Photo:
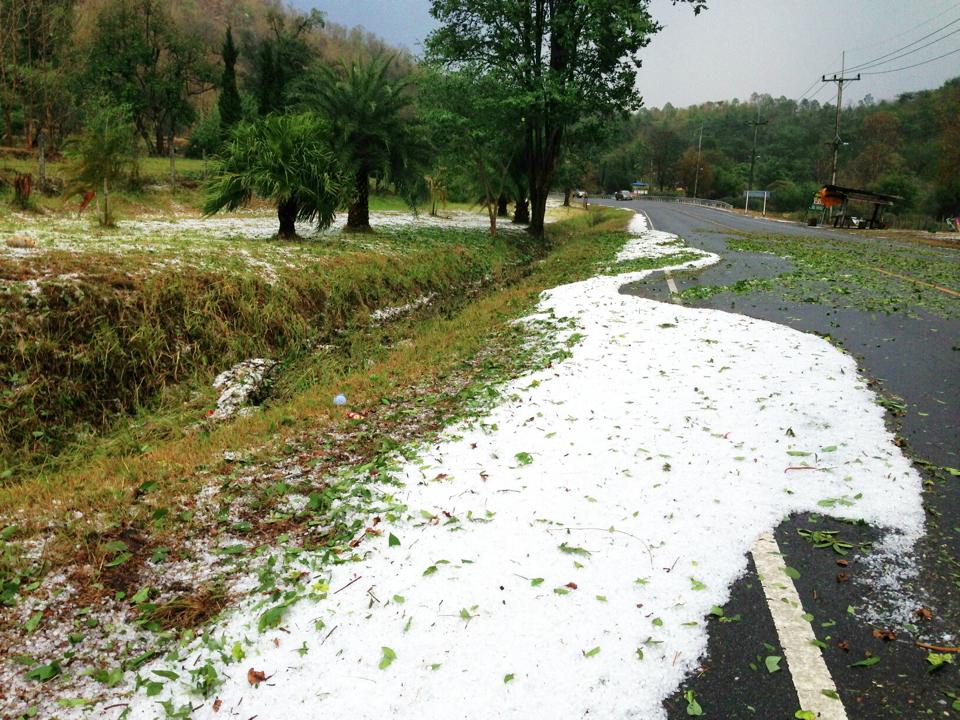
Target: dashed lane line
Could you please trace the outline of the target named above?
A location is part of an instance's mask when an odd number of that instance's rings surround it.
[[[671,274],[668,271],[665,275],[667,285],[672,297],[673,296],[678,294],[678,288]]]
[[[845,710],[837,695],[837,689],[823,659],[810,623],[803,616],[804,610],[795,586],[786,573],[786,569],[778,544],[771,533],[765,533],[758,538],[751,551],[763,589],[786,659],[802,710],[812,712],[818,720],[848,720]]]

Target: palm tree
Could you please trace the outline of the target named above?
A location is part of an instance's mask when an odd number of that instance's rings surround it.
[[[344,164],[353,177],[353,193],[348,206],[347,230],[369,231],[369,180],[371,176],[393,184],[400,194],[409,196],[422,180],[420,166],[424,164],[427,149],[412,112],[411,83],[407,77],[393,78],[390,71],[393,58],[377,56],[365,62],[352,62],[349,66],[339,63],[333,67],[317,64],[299,90],[300,102],[324,115],[333,130],[334,144],[341,148]]]
[[[326,141],[331,132],[324,122],[310,113],[292,115],[270,115],[253,123],[241,123],[235,127],[216,161],[216,174],[206,187],[207,196],[203,208],[204,215],[211,215],[223,209],[232,210],[245,205],[255,196],[272,201],[276,204],[279,222],[279,238],[296,238],[295,221],[316,221],[319,229],[329,227],[343,196],[342,171],[338,159]]]

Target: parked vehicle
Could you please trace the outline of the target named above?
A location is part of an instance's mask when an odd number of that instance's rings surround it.
[[[629,190],[619,190],[614,193],[614,198],[619,201],[625,201],[632,200],[633,198],[632,192]]]
[[[574,195],[575,198],[587,198],[588,196],[587,192],[584,190],[575,190]]]

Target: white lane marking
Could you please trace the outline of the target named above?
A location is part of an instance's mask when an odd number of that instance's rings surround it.
[[[679,292],[678,288],[672,276],[668,271],[664,273],[670,296],[671,301],[676,302],[676,296]],[[641,213],[645,216],[648,227],[652,230],[656,230],[648,213],[644,211],[636,211]]]
[[[670,273],[665,273],[666,281],[668,287],[671,293],[671,299],[674,299],[673,296],[679,293],[676,283]]]
[[[778,544],[771,533],[765,533],[758,538],[751,551],[764,592],[797,693],[801,709],[814,713],[818,720],[848,720],[841,701],[824,695],[823,690],[836,694],[836,687],[823,659],[820,649],[814,644],[815,636],[809,622],[803,618],[804,610],[794,584],[787,575]]]

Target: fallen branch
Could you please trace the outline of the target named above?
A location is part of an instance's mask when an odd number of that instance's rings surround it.
[[[928,644],[919,642],[915,642],[916,647],[932,651],[943,653],[960,653],[960,647],[945,647]]]

